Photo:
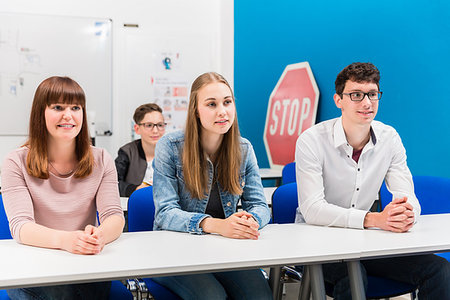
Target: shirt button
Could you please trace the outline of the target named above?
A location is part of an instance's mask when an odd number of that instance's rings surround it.
[[[358,168],[358,171],[360,171],[360,168]]]
[[[226,206],[227,205],[229,208],[231,206],[231,202],[227,202]]]
[[[358,191],[359,191],[359,188],[355,189]]]
[[[243,188],[245,185],[245,181],[241,181],[243,182],[241,184]]]
[[[353,205],[352,203],[352,207],[355,207],[354,203]]]
[[[351,156],[347,155],[348,158]]]

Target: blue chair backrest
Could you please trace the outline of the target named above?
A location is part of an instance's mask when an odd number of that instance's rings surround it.
[[[10,239],[12,238],[9,227],[9,223],[5,212],[2,199],[2,195],[0,193],[0,239]]]
[[[295,221],[296,210],[298,206],[297,184],[294,182],[279,186],[274,192],[272,196],[272,205],[273,223],[283,224],[286,223],[294,223]]]
[[[153,188],[151,185],[150,187],[142,188],[133,192],[128,199],[128,228],[129,232],[144,231],[152,231],[153,227],[155,208],[153,198]],[[155,299],[176,300],[181,300],[181,298],[163,286],[155,282],[150,278],[143,278],[150,292]]]
[[[285,184],[296,182],[296,177],[295,166],[296,166],[295,162],[291,162],[283,167],[282,172],[282,182],[283,186]]]
[[[418,199],[421,206],[421,214],[425,215],[427,214],[450,213],[450,179],[448,178],[429,176],[413,176],[414,187],[416,196]],[[392,194],[387,189],[384,183],[383,184],[380,191],[380,198],[383,209],[392,199]]]
[[[142,188],[135,191],[131,194],[128,200],[128,229],[130,232],[143,231],[149,231],[153,230],[153,224],[154,220],[155,208],[153,200],[153,188],[151,185],[150,187]]]

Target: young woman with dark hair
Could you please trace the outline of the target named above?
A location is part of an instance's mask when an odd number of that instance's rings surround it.
[[[86,120],[85,97],[83,90],[76,82],[67,77],[52,77],[43,81],[37,88],[32,106],[30,120],[29,137],[24,146],[10,153],[2,164],[2,195],[13,238],[20,243],[33,246],[66,250],[71,253],[88,255],[100,253],[104,246],[119,237],[125,224],[121,207],[117,184],[117,176],[113,161],[106,151],[91,146]],[[11,299],[108,299],[110,282],[91,283],[27,288],[7,290]],[[97,225],[97,211],[101,224]]]

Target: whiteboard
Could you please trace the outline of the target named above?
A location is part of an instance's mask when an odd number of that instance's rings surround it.
[[[0,135],[28,135],[29,116],[35,90],[41,81],[51,76],[68,76],[78,82],[85,91],[87,104],[87,111],[94,117],[98,134],[111,134],[112,120],[112,21],[108,19],[22,14],[10,14],[0,13]]]

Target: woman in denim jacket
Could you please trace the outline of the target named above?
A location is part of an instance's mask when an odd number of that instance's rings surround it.
[[[268,223],[270,218],[270,211],[266,203],[255,155],[252,146],[247,140],[240,137],[233,94],[227,81],[218,73],[205,73],[198,77],[192,85],[185,132],[174,132],[163,137],[157,144],[154,162],[154,173],[155,229],[188,232],[197,234],[214,233],[230,238],[247,239],[258,239],[260,229]],[[257,270],[248,270],[154,278],[154,280],[167,287],[184,299],[272,299],[270,287],[258,268]],[[240,199],[243,211],[235,212]]]

